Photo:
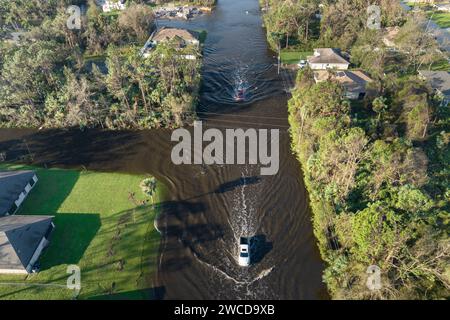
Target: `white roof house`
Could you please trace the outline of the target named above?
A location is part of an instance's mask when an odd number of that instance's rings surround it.
[[[308,64],[312,70],[325,70],[329,69],[346,70],[348,69],[350,63],[340,54],[339,50],[330,48],[315,48],[314,51],[314,55],[307,58]]]
[[[168,42],[172,41],[177,43],[179,50],[189,45],[200,46],[199,36],[198,33],[184,29],[176,28],[169,28],[163,27],[152,34],[144,46],[141,50],[141,54],[145,57],[149,56],[151,50],[161,43]],[[184,54],[183,57],[188,60],[193,60],[197,59],[197,56],[192,54]]]
[[[152,42],[156,44],[162,42],[171,41],[169,40],[178,39],[185,44],[199,45],[199,40],[197,34],[191,31],[185,29],[175,28],[165,28],[163,27],[153,34],[151,38]]]

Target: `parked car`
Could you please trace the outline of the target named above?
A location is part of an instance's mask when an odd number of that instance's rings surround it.
[[[301,69],[305,68],[307,64],[308,63],[304,60],[300,60],[298,64],[298,67]]]

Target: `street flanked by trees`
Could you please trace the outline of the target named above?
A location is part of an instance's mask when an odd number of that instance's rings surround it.
[[[408,15],[401,10],[398,1],[388,0],[374,1],[381,9],[381,30],[372,30],[367,27],[367,1],[343,0],[321,2],[296,0],[269,0],[260,2],[266,7],[265,22],[269,41],[274,49],[279,45],[309,50],[315,47],[331,47],[340,48],[348,52],[353,67],[365,70],[375,80],[369,84],[371,93],[362,100],[350,101],[345,98],[344,88],[337,82],[330,80],[315,84],[313,73],[309,68],[299,71],[295,87],[289,105],[289,119],[291,127],[292,148],[301,163],[313,213],[313,223],[321,254],[327,265],[323,277],[333,298],[342,299],[425,299],[446,298],[450,285],[448,261],[450,248],[448,235],[449,207],[449,108],[418,75],[418,70],[431,69],[446,56],[439,51],[433,36],[424,32],[427,22],[422,16]],[[371,290],[367,283],[369,266],[378,266],[381,271],[381,289]],[[387,47],[382,40],[387,27],[399,27],[394,49]]]

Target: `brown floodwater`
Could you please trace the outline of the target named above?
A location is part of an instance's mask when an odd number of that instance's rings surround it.
[[[154,284],[164,299],[322,299],[328,297],[322,279],[323,266],[312,230],[311,214],[299,164],[291,153],[287,117],[287,96],[283,82],[277,74],[273,53],[268,50],[257,0],[220,0],[214,14],[189,21],[160,21],[162,25],[185,27],[194,30],[208,30],[204,53],[203,82],[198,112],[206,128],[253,128],[280,129],[280,167],[277,175],[261,177],[259,165],[173,165],[170,155],[174,143],[170,141],[171,130],[115,131],[91,130],[30,130],[0,129],[0,153],[4,153],[7,161],[16,161],[32,153],[34,164],[46,167],[83,168],[94,170],[152,174],[166,185],[166,195],[156,224],[162,235]],[[254,236],[252,264],[249,268],[238,267],[236,260],[239,236]],[[246,102],[236,103],[233,98],[239,85],[244,85]]]

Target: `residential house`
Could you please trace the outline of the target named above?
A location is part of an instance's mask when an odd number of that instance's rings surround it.
[[[156,47],[158,44],[166,42],[177,42],[180,49],[184,48],[189,45],[192,45],[197,47],[200,46],[199,35],[195,32],[184,29],[176,28],[169,28],[163,27],[152,34],[144,46],[141,51],[144,57],[147,57],[152,49]],[[195,55],[183,55],[184,59],[194,60],[197,58]]]
[[[446,71],[427,71],[423,70],[419,71],[419,75],[426,81],[427,81],[434,90],[442,99],[442,105],[447,105],[450,101],[450,73]]]
[[[450,12],[450,3],[444,3],[440,4],[436,4],[433,6],[437,9],[436,10],[444,12]]]
[[[125,0],[97,0],[97,4],[102,8],[103,12],[110,12],[116,10],[124,10],[126,7]]]
[[[34,171],[2,171],[0,174],[0,217],[14,214],[25,199],[38,180],[38,179]]]
[[[345,94],[347,98],[355,100],[364,98],[366,94],[367,90],[367,84],[374,81],[364,73],[358,70],[348,71],[336,71],[336,72],[325,70],[320,70],[318,71],[314,71],[314,78],[316,83],[324,81],[331,80],[336,81],[342,84],[345,90]]]
[[[183,45],[194,45],[198,46],[200,42],[199,41],[198,34],[194,32],[185,29],[175,28],[165,28],[163,27],[154,33],[151,38],[152,42],[157,45],[158,43],[170,41],[174,39],[179,39]]]
[[[51,233],[54,229],[53,216],[33,216],[13,215],[0,218],[0,273],[7,274],[25,274],[33,272],[34,266],[42,252],[48,244]]]
[[[348,69],[350,63],[343,57],[338,49],[328,48],[318,48],[314,50],[314,55],[307,58],[307,62],[311,69],[316,70],[325,70],[329,69],[346,70]]]

